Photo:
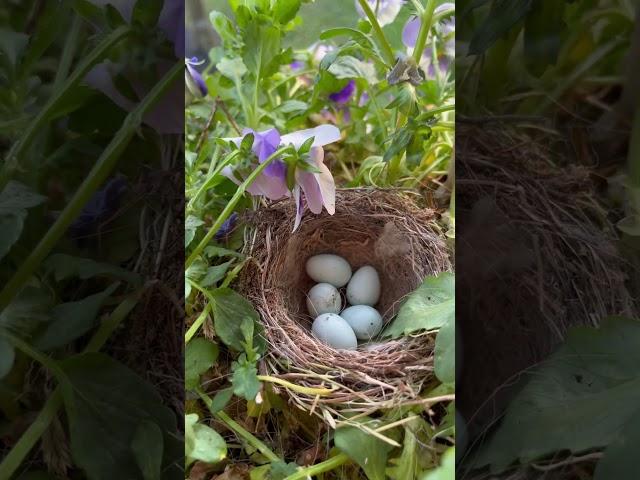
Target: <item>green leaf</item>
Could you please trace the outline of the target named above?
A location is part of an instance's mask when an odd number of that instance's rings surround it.
[[[278,65],[274,62],[276,68],[273,68],[272,61],[280,52],[280,33],[277,27],[261,25],[256,21],[252,21],[248,26],[244,36],[245,44],[243,57],[244,63],[249,71],[253,74],[256,79],[265,77],[275,72]]]
[[[210,266],[207,270],[206,276],[202,279],[201,284],[202,287],[208,287],[212,286],[225,277],[226,273],[229,268],[236,260],[231,260],[219,265]]]
[[[0,60],[3,57],[7,58],[9,65],[14,69],[20,56],[21,56],[29,41],[29,36],[23,33],[20,33],[2,28],[0,28],[0,51],[4,53],[4,55],[0,55]]]
[[[154,27],[157,23],[164,4],[164,0],[136,0],[132,14],[132,23],[137,23],[146,27]]]
[[[290,114],[292,117],[303,114],[309,109],[309,105],[303,101],[297,100],[286,100],[276,108],[276,112],[277,111],[284,114]]]
[[[378,82],[375,76],[375,69],[373,65],[362,61],[352,56],[344,55],[336,58],[327,69],[334,76],[339,79],[345,79],[362,78],[372,85]]]
[[[260,390],[260,382],[257,377],[257,370],[256,365],[247,361],[243,354],[239,362],[234,362],[232,369],[233,369],[232,383],[235,395],[245,398],[247,400],[254,400]]]
[[[222,437],[213,429],[205,425],[198,423],[198,414],[190,414],[185,416],[185,455],[187,458],[187,464],[190,464],[197,460],[208,463],[216,463],[222,460],[226,457],[227,448],[226,443]]]
[[[213,301],[212,309],[214,318],[214,325],[216,333],[223,343],[232,349],[239,352],[244,351],[244,346],[246,339],[241,327],[244,320],[250,320],[253,325],[253,344],[259,353],[263,353],[266,349],[266,342],[262,333],[262,329],[259,323],[259,315],[250,303],[243,297],[231,289],[227,288],[219,288],[210,293]]]
[[[640,464],[637,460],[638,445],[640,444],[640,407],[636,412],[629,420],[619,434],[605,450],[603,458],[597,463],[594,480],[625,479],[636,479],[640,478]]]
[[[163,443],[163,438],[162,433],[157,424],[148,420],[144,420],[138,425],[133,438],[131,447],[137,464],[141,471],[144,480],[156,480],[161,478]]]
[[[218,391],[213,398],[211,405],[209,409],[211,413],[215,413],[224,409],[233,396],[233,386],[225,389]]]
[[[275,0],[272,8],[275,19],[282,24],[285,24],[294,19],[298,12],[300,8],[301,4],[301,0]]]
[[[434,356],[434,364],[436,377],[442,382],[446,384],[451,384],[455,382],[455,345],[456,341],[455,334],[455,318],[449,318],[441,327],[436,337]]]
[[[213,27],[216,31],[224,43],[231,46],[237,42],[236,34],[237,35],[234,25],[228,17],[219,11],[213,11],[209,13],[209,18]]]
[[[510,404],[502,424],[488,443],[479,453],[474,463],[479,466],[490,464],[494,472],[502,471],[515,461],[528,462],[556,452],[565,450],[577,453],[604,447],[619,439],[624,428],[640,409],[640,348],[640,321],[619,317],[610,317],[604,320],[600,328],[578,327],[569,331],[565,344],[538,368],[531,372],[528,382]]]
[[[79,301],[60,304],[53,308],[51,315],[51,320],[47,325],[44,330],[35,340],[34,345],[41,350],[49,350],[63,346],[85,334],[95,326],[97,317],[100,310],[105,301],[116,289],[117,285],[115,283],[102,292],[87,297]]]
[[[85,279],[104,276],[121,279],[138,285],[141,281],[141,277],[135,273],[114,265],[105,263],[97,262],[88,258],[83,258],[65,254],[54,254],[43,263],[48,273],[53,273],[55,280],[59,281],[71,278]]]
[[[403,441],[403,448],[401,456],[399,458],[389,461],[397,466],[388,469],[387,474],[391,479],[396,480],[415,479],[418,469],[418,460],[416,455],[417,451],[417,440],[415,435],[409,427],[405,427],[405,433]]]
[[[24,288],[0,314],[0,327],[15,332],[22,336],[28,336],[37,329],[38,325],[49,320],[52,307],[52,299],[49,293],[43,288],[33,285],[29,285]]]
[[[369,480],[386,480],[385,472],[388,454],[393,447],[385,442],[371,435],[364,432],[356,427],[341,427],[336,430],[334,438],[336,447],[348,456],[354,461],[363,469]]]
[[[185,248],[189,246],[195,237],[196,232],[198,227],[202,226],[205,222],[199,218],[192,215],[189,215],[185,220]]]
[[[283,461],[279,461],[277,462],[272,462],[269,470],[268,479],[271,480],[283,480],[289,476],[294,474],[298,471],[299,467],[295,462],[287,463]]]
[[[540,0],[532,4],[531,12],[525,17],[524,42],[524,58],[531,73],[536,76],[541,76],[548,66],[556,63],[567,27],[564,20],[565,3],[554,0]]]
[[[450,480],[455,478],[455,447],[450,447],[442,456],[440,466],[434,470],[424,473],[420,480]]]
[[[519,24],[529,11],[532,5],[532,0],[496,0],[493,5],[489,13],[483,22],[474,33],[470,41],[469,50],[469,55],[478,55],[483,53],[490,47],[500,38],[505,35],[515,26]]]
[[[103,9],[88,0],[72,0],[72,5],[75,11],[81,16],[89,22],[96,25],[101,26],[105,22],[106,18]]]
[[[237,57],[231,58],[225,57],[217,63],[216,67],[221,74],[232,80],[239,83],[242,78],[247,72],[247,68],[241,59]]]
[[[364,33],[357,29],[342,27],[344,28],[334,28],[323,31],[320,35],[320,40],[326,40],[338,36],[346,36],[352,39],[361,45],[370,48],[374,47],[373,43],[369,37]]]
[[[101,479],[140,478],[140,453],[133,439],[144,435],[139,429],[144,421],[157,424],[163,436],[162,471],[170,478],[169,474],[177,475],[176,462],[182,454],[177,437],[177,427],[174,413],[162,405],[160,397],[152,386],[130,370],[106,355],[98,353],[85,353],[63,360],[59,364],[66,377],[59,379],[69,424],[72,456],[76,464],[85,471],[88,478]]]
[[[427,277],[419,288],[411,294],[402,306],[396,318],[383,333],[383,337],[398,338],[422,330],[430,331],[440,328],[448,322],[455,324],[455,278],[453,274],[448,272],[444,272],[434,277]]]
[[[16,214],[16,212],[34,207],[42,203],[48,199],[46,197],[34,192],[28,187],[16,181],[10,181],[0,194],[0,215],[12,214]]]
[[[189,342],[185,349],[185,384],[188,389],[194,389],[199,385],[200,375],[212,367],[218,357],[219,349],[217,345],[202,337],[197,337]]]
[[[12,345],[4,338],[0,336],[0,380],[6,376],[12,369],[15,358],[15,351]]]
[[[385,152],[383,157],[383,161],[386,162],[390,161],[391,159],[405,151],[406,149],[413,140],[414,136],[414,132],[409,127],[403,127],[394,134],[391,140],[391,143]]]
[[[7,254],[20,237],[23,229],[25,215],[23,210],[20,214],[14,215],[0,215],[0,230],[2,234],[0,237],[0,260]]]

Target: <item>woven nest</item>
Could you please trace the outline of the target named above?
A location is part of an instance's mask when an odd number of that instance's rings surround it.
[[[458,278],[457,289],[466,293],[458,297],[457,320],[462,336],[462,378],[458,380],[458,407],[470,423],[471,435],[478,434],[499,419],[517,387],[520,375],[545,358],[561,343],[568,328],[579,325],[596,325],[603,316],[633,312],[632,299],[625,286],[627,266],[617,251],[615,230],[600,205],[588,169],[576,166],[562,166],[558,153],[565,146],[550,144],[548,134],[540,141],[518,129],[503,126],[478,128],[461,125],[457,132],[457,239],[460,245],[456,259],[457,267],[465,273]]]
[[[246,220],[251,227],[245,253],[255,261],[243,271],[239,286],[260,313],[270,348],[262,367],[265,372],[302,387],[335,389],[328,395],[309,395],[287,388],[289,395],[298,406],[321,416],[331,424],[335,416],[342,417],[338,407],[348,406],[353,411],[368,411],[412,401],[419,401],[418,394],[423,384],[433,377],[433,335],[424,334],[361,346],[355,351],[336,350],[318,341],[311,333],[312,320],[305,309],[306,292],[315,284],[305,273],[304,263],[311,256],[322,253],[335,253],[345,258],[354,270],[364,265],[373,265],[380,274],[383,293],[377,306],[386,324],[392,319],[405,296],[415,290],[426,276],[451,270],[447,249],[435,222],[436,214],[432,209],[419,207],[416,202],[420,197],[394,191],[363,189],[349,189],[336,192],[336,214],[305,215],[297,232],[292,233],[295,211],[291,201],[278,202],[252,213]]]

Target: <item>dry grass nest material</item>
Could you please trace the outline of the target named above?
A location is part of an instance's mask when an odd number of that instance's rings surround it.
[[[510,386],[515,385],[519,375],[549,355],[563,339],[568,328],[579,325],[598,325],[600,319],[608,315],[629,313],[634,310],[631,297],[625,286],[627,265],[616,249],[617,236],[615,229],[601,207],[588,168],[574,165],[562,166],[563,158],[571,158],[570,146],[550,142],[546,132],[538,141],[532,131],[498,124],[496,128],[459,126],[457,133],[457,241],[464,246],[457,251],[456,266],[466,273],[458,279],[458,288],[467,293],[458,299],[457,315],[464,347],[458,406],[477,432],[499,418],[511,395]]]
[[[361,346],[356,351],[336,350],[318,341],[311,333],[311,320],[305,308],[306,294],[314,283],[305,273],[305,262],[311,256],[322,253],[335,253],[347,259],[354,270],[364,265],[373,265],[381,276],[382,294],[377,307],[387,324],[395,315],[404,297],[416,289],[426,276],[452,270],[449,254],[436,223],[436,214],[433,209],[419,206],[420,196],[398,191],[363,189],[349,189],[336,192],[336,214],[305,215],[297,232],[292,232],[296,212],[291,201],[274,203],[251,214],[246,220],[253,228],[249,229],[246,252],[254,261],[243,271],[239,287],[260,313],[270,348],[262,366],[263,372],[303,387],[335,389],[328,395],[312,395],[286,388],[292,399],[306,411],[322,410],[325,420],[329,412],[339,415],[338,406],[346,404],[354,411],[365,411],[409,401],[420,401],[418,395],[422,385],[433,377],[433,334],[424,334]]]

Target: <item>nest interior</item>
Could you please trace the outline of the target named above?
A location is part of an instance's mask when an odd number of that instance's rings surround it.
[[[322,253],[335,253],[345,258],[354,270],[364,265],[372,265],[380,275],[382,288],[380,301],[376,306],[387,324],[393,317],[405,296],[415,290],[426,276],[452,269],[446,246],[435,222],[436,214],[431,208],[421,208],[412,196],[397,191],[350,189],[336,192],[336,214],[306,214],[297,232],[292,233],[295,211],[290,201],[278,202],[252,213],[247,220],[251,226],[246,252],[255,260],[240,279],[241,288],[260,313],[269,345],[269,354],[263,366],[268,372],[303,386],[339,387],[332,394],[319,399],[289,392],[303,408],[309,408],[312,403],[338,403],[356,401],[367,403],[416,397],[421,383],[430,378],[433,360],[433,337],[425,334],[393,340],[360,345],[357,351],[336,350],[318,341],[310,332],[312,320],[305,309],[306,294],[314,283],[305,273],[305,262],[311,256]]]
[[[456,265],[464,274],[457,278],[457,324],[462,340],[462,375],[457,381],[458,407],[469,422],[471,436],[479,434],[498,420],[529,369],[548,356],[563,339],[568,328],[579,325],[596,325],[603,316],[632,312],[635,308],[625,285],[627,266],[617,251],[615,230],[601,207],[588,168],[562,164],[563,145],[551,145],[546,134],[539,142],[531,130],[500,125],[494,128],[461,125],[456,135],[457,229]]]

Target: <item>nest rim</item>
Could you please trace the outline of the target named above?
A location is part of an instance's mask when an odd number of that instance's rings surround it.
[[[292,233],[295,216],[294,206],[287,200],[275,202],[246,215],[247,231],[244,253],[251,259],[251,267],[243,269],[239,282],[241,291],[252,303],[260,315],[269,349],[261,364],[262,373],[278,378],[292,402],[302,409],[319,416],[332,426],[347,419],[343,413],[365,412],[423,401],[419,396],[425,384],[433,378],[434,332],[423,332],[395,339],[379,339],[354,351],[337,350],[322,343],[313,336],[310,330],[311,320],[301,303],[310,281],[300,264],[300,257],[320,253],[335,253],[346,258],[354,270],[365,264],[373,264],[381,275],[385,295],[385,281],[393,277],[388,267],[404,263],[402,272],[392,271],[407,282],[394,281],[390,293],[377,304],[386,326],[394,316],[405,297],[417,288],[426,276],[453,271],[450,253],[439,225],[437,211],[425,206],[427,200],[415,192],[396,189],[357,188],[336,190],[336,214],[305,215],[298,230]],[[287,288],[304,277],[308,278],[299,292]],[[278,275],[287,271],[287,267],[295,270],[288,281],[279,280]],[[357,236],[353,246],[346,234]],[[325,247],[336,239],[332,252]],[[369,248],[356,252],[362,242]],[[286,256],[291,249],[296,252],[293,257]],[[349,220],[346,226],[339,223]]]

